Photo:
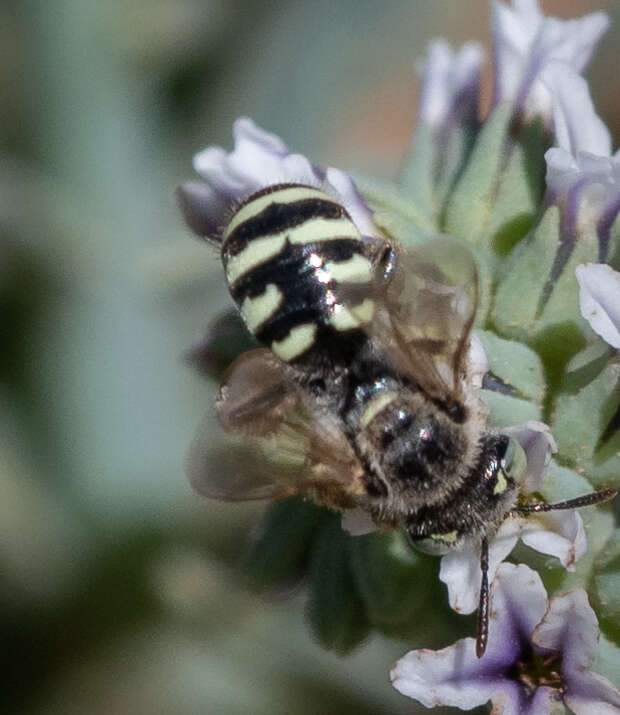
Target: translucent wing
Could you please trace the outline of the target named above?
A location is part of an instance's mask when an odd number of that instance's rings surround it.
[[[454,239],[442,237],[409,250],[390,244],[381,252],[374,248],[377,281],[375,314],[371,327],[373,338],[390,357],[397,367],[409,375],[431,396],[439,400],[450,402],[460,399],[462,382],[466,369],[465,360],[478,300],[478,278],[476,265],[470,250]]]
[[[296,493],[313,490],[319,501],[342,507],[354,505],[355,494],[360,490],[363,470],[335,419],[315,408],[310,397],[288,378],[288,367],[279,361],[266,349],[258,349],[245,354],[236,360],[223,382],[216,404],[218,421],[227,435],[218,430],[213,420],[206,419],[191,446],[186,465],[188,475],[195,489],[206,496],[231,501],[284,497]]]
[[[220,379],[236,358],[247,351],[258,347],[257,341],[249,332],[236,308],[227,308],[217,315],[210,322],[203,337],[187,351],[186,358],[199,372],[210,377]]]

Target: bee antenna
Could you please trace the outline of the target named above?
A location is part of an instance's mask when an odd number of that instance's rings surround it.
[[[616,497],[618,490],[613,488],[609,488],[572,499],[551,504],[542,502],[519,506],[516,507],[511,511],[516,514],[523,514],[549,512],[555,510],[561,510],[577,508],[598,504],[608,501]]]
[[[480,566],[482,575],[481,580],[480,597],[477,616],[476,654],[478,658],[482,657],[486,649],[488,641],[489,617],[489,587],[488,580],[489,554],[488,541],[486,535],[482,538],[481,545],[481,551]]]

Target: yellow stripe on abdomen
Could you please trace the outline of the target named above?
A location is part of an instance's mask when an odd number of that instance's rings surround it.
[[[224,234],[224,241],[241,224],[259,214],[270,205],[275,203],[280,204],[287,204],[310,199],[318,199],[331,202],[336,203],[334,199],[321,190],[305,186],[293,186],[289,187],[284,187],[253,199],[239,209],[230,222]]]
[[[253,298],[249,297],[245,298],[240,309],[243,317],[249,330],[254,333],[258,327],[274,315],[283,302],[284,298],[283,294],[276,284],[269,283],[262,294]]]
[[[281,359],[285,361],[290,361],[303,353],[314,344],[317,330],[317,326],[313,323],[304,323],[291,329],[289,335],[280,341],[273,341],[271,345],[272,351]]]
[[[250,243],[239,253],[228,258],[226,266],[226,274],[229,285],[232,285],[236,280],[250,271],[255,267],[276,256],[283,250],[286,244],[286,237],[284,233],[255,239]]]

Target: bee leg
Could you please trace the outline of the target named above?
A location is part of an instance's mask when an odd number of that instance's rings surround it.
[[[489,594],[488,571],[488,560],[489,554],[487,537],[483,536],[481,543],[481,555],[480,564],[482,576],[481,580],[480,597],[477,616],[476,654],[478,658],[482,657],[486,649],[488,640],[489,616]]]
[[[561,510],[577,508],[598,504],[611,500],[618,494],[617,490],[612,488],[611,488],[588,494],[572,499],[552,504],[545,503],[543,502],[520,506],[515,507],[512,512],[516,514],[523,514],[547,512],[555,510]]]

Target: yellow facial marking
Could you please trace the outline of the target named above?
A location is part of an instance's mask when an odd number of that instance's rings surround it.
[[[373,398],[364,411],[360,419],[360,426],[364,428],[388,405],[396,399],[398,395],[393,391],[380,392],[376,397]]]
[[[278,235],[268,236],[254,240],[247,245],[247,247],[238,254],[229,258],[226,267],[226,274],[229,285],[231,285],[240,277],[267,260],[279,254],[283,249],[286,243],[286,239],[285,235],[276,234]]]
[[[344,261],[336,262],[327,262],[324,269],[329,273],[332,279],[338,282],[345,283],[365,283],[372,280],[372,271],[370,263],[362,254],[354,254],[352,257]]]
[[[502,470],[500,469],[498,473],[496,486],[494,487],[493,494],[501,494],[506,490],[508,485],[506,479]]]
[[[253,332],[276,312],[282,303],[284,298],[283,294],[275,284],[272,283],[267,285],[264,292],[260,295],[253,298],[247,297],[241,306],[241,313],[250,331]]]
[[[457,530],[443,534],[434,534],[430,536],[431,539],[451,544],[455,543],[458,538]]]
[[[305,323],[292,328],[288,336],[281,341],[273,341],[271,347],[272,351],[281,359],[285,361],[290,361],[312,346],[315,340],[317,326],[313,323]]]
[[[336,203],[331,197],[320,190],[307,187],[300,186],[298,187],[284,187],[277,191],[272,192],[252,200],[245,205],[234,215],[225,232],[224,236],[224,240],[240,225],[247,220],[260,213],[272,203],[282,203],[280,204],[292,203],[308,199],[319,199],[332,201]]]

